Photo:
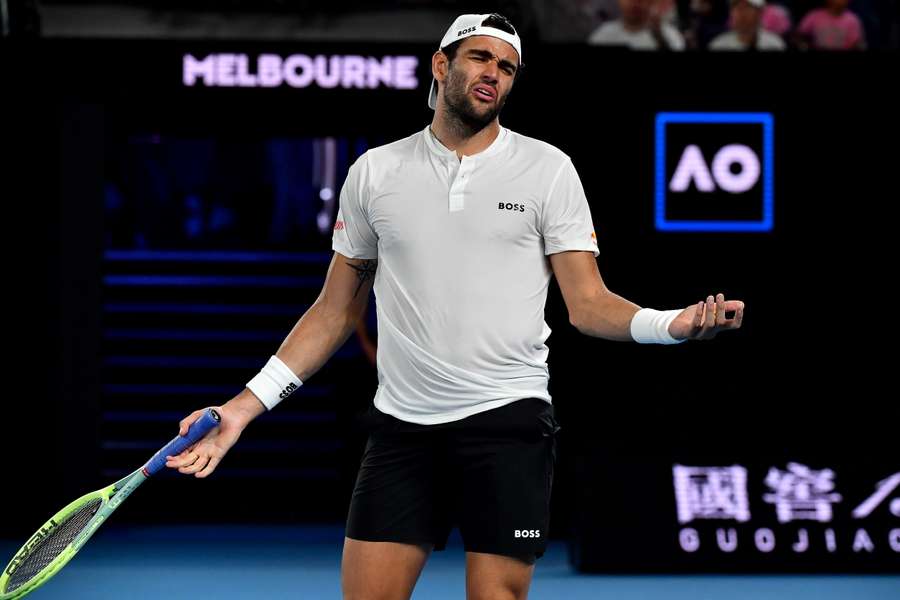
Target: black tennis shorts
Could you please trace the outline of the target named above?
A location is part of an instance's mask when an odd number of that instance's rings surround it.
[[[527,398],[449,423],[422,425],[403,421],[381,412],[373,405],[369,407],[370,430],[351,500],[346,529],[347,538],[366,541],[386,541],[417,544],[433,544],[435,550],[443,550],[454,525],[459,527],[466,551],[512,556],[532,563],[544,553],[548,540],[549,508],[556,451],[556,435],[560,428],[554,417],[553,405],[541,399]]]

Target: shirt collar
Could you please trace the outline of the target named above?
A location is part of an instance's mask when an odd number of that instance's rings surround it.
[[[425,127],[424,134],[426,145],[433,154],[446,159],[454,159],[459,160],[455,150],[450,150],[437,139],[432,132],[430,124]],[[496,138],[489,146],[479,153],[469,156],[464,156],[468,160],[480,160],[488,157],[503,149],[507,143],[510,131],[501,125],[500,130]]]

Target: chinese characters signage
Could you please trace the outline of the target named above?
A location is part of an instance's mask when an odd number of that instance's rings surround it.
[[[752,475],[741,465],[719,466],[673,466],[673,477],[677,518],[679,523],[678,544],[682,552],[695,553],[707,545],[717,552],[735,552],[743,543],[758,553],[772,553],[780,544],[789,547],[792,553],[802,554],[817,546],[830,554],[847,550],[854,553],[890,552],[900,554],[900,471],[874,483],[873,490],[863,497],[839,492],[836,471],[827,468],[815,469],[801,463],[789,462],[784,469],[774,466],[761,478],[765,491],[760,497],[751,496],[748,485]],[[703,523],[716,525],[706,528]]]

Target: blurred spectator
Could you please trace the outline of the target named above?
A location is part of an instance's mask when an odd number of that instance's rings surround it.
[[[618,0],[575,0],[576,4],[580,4],[584,7],[583,11],[589,6],[593,7],[594,13],[602,22],[612,21],[621,17],[621,10]]]
[[[679,16],[677,0],[657,0],[656,11],[660,16],[660,22],[670,24],[674,27],[678,28]]]
[[[765,30],[779,36],[783,39],[791,30],[793,25],[790,11],[785,7],[779,4],[767,3],[762,10],[760,25]]]
[[[795,39],[798,47],[805,49],[810,47],[817,50],[863,50],[866,46],[865,37],[861,21],[853,12],[847,9],[850,0],[825,0],[825,7],[813,10],[804,17],[797,30]]]
[[[674,4],[670,1],[654,0],[618,0],[623,15],[621,19],[605,23],[595,30],[588,38],[588,43],[593,45],[624,46],[636,50],[684,50],[685,42],[680,32],[664,16],[671,15]]]
[[[728,30],[727,23],[728,16],[727,3],[721,0],[689,0],[689,2],[681,2],[682,13],[686,15],[684,25],[684,35],[687,47],[692,49],[707,48],[710,42],[715,38]]]
[[[731,31],[721,34],[710,43],[709,49],[715,51],[773,50],[778,51],[784,51],[786,46],[782,39],[777,35],[766,30],[761,27],[761,19],[766,0],[731,0]]]
[[[534,3],[534,9],[540,24],[539,32],[542,42],[580,42],[587,38],[597,27],[603,23],[619,18],[620,14],[618,0],[546,0]]]

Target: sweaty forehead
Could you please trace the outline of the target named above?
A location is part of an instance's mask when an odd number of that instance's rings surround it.
[[[489,52],[495,55],[501,60],[505,60],[515,65],[520,63],[518,54],[513,46],[505,41],[491,36],[481,35],[465,38],[459,48],[459,52],[465,52],[471,50],[481,50]]]

